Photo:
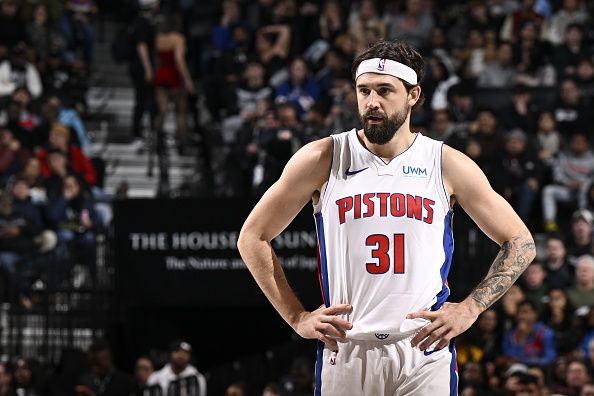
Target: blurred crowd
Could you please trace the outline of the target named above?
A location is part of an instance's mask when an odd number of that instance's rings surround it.
[[[34,286],[39,290],[48,287],[82,287],[83,277],[73,283],[70,277],[75,267],[92,286],[95,264],[95,235],[104,230],[111,220],[111,211],[108,200],[102,191],[104,163],[93,150],[92,139],[84,121],[87,115],[86,94],[94,65],[93,60],[97,6],[93,0],[44,1],[2,0],[0,4],[0,300],[20,303],[26,309],[35,305],[27,293]]]

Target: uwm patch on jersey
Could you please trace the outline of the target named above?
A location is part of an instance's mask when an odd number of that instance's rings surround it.
[[[399,338],[418,331],[426,322],[422,319],[409,320],[405,318],[408,313],[426,309],[439,309],[449,295],[447,280],[453,249],[449,198],[442,179],[442,143],[417,133],[410,147],[387,164],[363,145],[355,130],[333,135],[333,161],[329,179],[318,202],[314,207],[319,247],[319,267],[320,283],[325,304],[350,303],[354,310],[345,318],[353,323],[353,329],[347,332],[347,337],[355,339],[378,339],[377,334],[382,334],[382,339]]]

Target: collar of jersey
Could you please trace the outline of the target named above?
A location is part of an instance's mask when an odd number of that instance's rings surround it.
[[[421,133],[415,131],[415,137],[413,141],[409,147],[401,153],[394,157],[387,163],[380,157],[369,150],[358,137],[357,129],[353,128],[351,135],[351,143],[353,143],[353,147],[357,147],[356,150],[362,152],[366,155],[371,157],[378,168],[388,167],[395,162],[393,161],[411,150],[418,138]]]

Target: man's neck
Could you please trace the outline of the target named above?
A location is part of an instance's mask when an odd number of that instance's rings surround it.
[[[401,154],[410,147],[415,139],[416,134],[410,132],[409,126],[406,122],[396,133],[392,139],[388,143],[381,145],[372,143],[368,141],[362,129],[358,131],[358,136],[360,140],[365,146],[371,152],[382,159],[386,163],[388,163],[397,156]]]

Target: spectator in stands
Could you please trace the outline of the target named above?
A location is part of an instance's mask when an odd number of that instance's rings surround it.
[[[20,14],[19,5],[17,0],[4,0],[0,5],[0,59],[5,58],[18,43],[27,41],[27,35],[24,22]]]
[[[77,396],[129,396],[134,389],[133,379],[126,374],[120,371],[114,366],[111,348],[107,342],[102,340],[97,340],[89,347],[88,358],[90,370],[81,376],[75,389]]]
[[[348,70],[348,65],[340,54],[334,49],[330,49],[325,53],[323,63],[321,67],[315,75],[315,79],[319,87],[321,96],[321,101],[332,101],[335,103],[343,99],[344,93],[341,88],[345,84],[349,84],[349,91],[351,90],[350,81],[350,73]]]
[[[482,71],[478,75],[477,86],[483,88],[511,88],[515,83],[516,71],[513,62],[513,49],[511,43],[504,42],[499,45],[497,52],[497,57],[492,61],[487,63]]]
[[[500,325],[496,309],[488,309],[480,315],[475,325],[470,328],[468,332],[464,333],[457,342],[457,356],[460,363],[471,361],[476,362],[482,362],[493,361],[497,356],[501,354],[501,334],[499,330]]]
[[[514,324],[515,318],[517,314],[519,303],[525,300],[525,295],[518,283],[515,283],[503,296],[500,301],[496,306],[497,311],[500,324],[500,329],[504,332],[510,331]]]
[[[353,13],[353,17],[350,18],[349,27],[348,31],[352,36],[357,38],[360,41],[365,41],[366,35],[366,31],[370,29],[376,29],[381,38],[386,36],[386,24],[379,18],[376,6],[373,0],[362,0],[359,4],[358,9]],[[333,40],[329,41],[333,43]]]
[[[587,22],[588,18],[588,14],[583,3],[579,0],[563,0],[561,7],[549,20],[547,28],[544,33],[545,37],[554,45],[561,45],[567,32],[567,28],[573,24],[583,24]]]
[[[80,147],[87,156],[91,155],[91,146],[92,142],[79,113],[75,108],[70,108],[64,105],[62,100],[57,95],[51,95],[45,98],[44,106],[47,106],[46,111],[57,113],[57,120],[50,116],[48,121],[57,122],[71,129],[75,134],[71,137],[74,144]]]
[[[503,348],[503,353],[507,356],[512,357],[525,364],[536,365],[546,365],[552,362],[556,356],[556,351],[554,343],[554,335],[552,330],[538,320],[538,312],[535,305],[530,300],[525,300],[519,304],[516,319],[516,325],[514,329],[504,335]]]
[[[579,352],[584,356],[590,359],[593,357],[590,354],[590,346],[594,339],[594,310],[589,309],[585,315],[584,315],[582,311],[581,322],[581,326],[576,327],[577,336],[581,338],[579,342]],[[578,311],[576,315],[580,312]]]
[[[42,231],[39,225],[26,216],[14,212],[11,197],[7,194],[3,193],[0,197],[0,268],[8,278],[8,296],[13,302],[21,291],[21,275],[19,267],[22,261],[33,256],[39,251],[39,246],[34,240]]]
[[[20,396],[44,396],[50,392],[46,378],[39,363],[33,359],[26,359],[21,357],[16,359],[14,366],[13,380],[16,394]]]
[[[323,8],[318,20],[319,37],[329,43],[333,43],[338,36],[346,31],[346,24],[342,9],[338,1],[334,0],[328,0],[323,2]],[[363,7],[362,3],[360,7]]]
[[[514,63],[517,70],[516,78],[516,82],[532,87],[553,87],[556,81],[556,74],[553,66],[548,63],[548,56],[549,50],[548,43],[544,43],[540,41],[537,25],[532,22],[527,22],[521,27],[519,40],[514,45]]]
[[[35,52],[35,65],[42,75],[46,70],[47,63],[51,52],[54,51],[61,53],[64,51],[66,43],[62,35],[53,25],[48,13],[47,5],[43,3],[39,3],[34,7],[32,20],[28,23],[27,28],[28,39],[32,48]]]
[[[11,95],[18,87],[26,87],[33,98],[38,98],[42,93],[43,88],[40,76],[34,65],[27,61],[26,56],[27,48],[25,42],[20,42],[13,47],[11,51],[10,59],[3,61],[0,65],[0,96]]]
[[[289,71],[289,80],[277,87],[275,99],[276,103],[289,103],[299,110],[299,116],[301,116],[310,109],[313,105],[320,97],[319,88],[316,81],[310,77],[308,66],[303,58],[298,57],[292,60]]]
[[[562,288],[551,288],[547,294],[547,299],[542,316],[543,323],[551,328],[554,333],[555,344],[559,355],[564,355],[569,353],[575,349],[579,339],[576,334],[574,327],[574,308],[569,299],[566,290]]]
[[[518,127],[532,136],[535,129],[538,115],[540,108],[534,101],[534,94],[532,93],[532,89],[523,84],[516,84],[513,89],[511,98],[512,102],[510,105],[505,107],[500,110],[500,114],[502,125],[507,131]]]
[[[545,300],[548,298],[547,293],[549,288],[545,281],[546,276],[546,272],[542,263],[538,261],[533,261],[522,275],[523,287],[526,299],[531,301],[536,307],[539,314],[543,312]]]
[[[66,252],[71,264],[80,268],[82,276],[74,286],[79,287],[84,285],[89,286],[96,281],[96,247],[95,236],[100,224],[99,219],[94,207],[94,203],[90,195],[84,192],[76,176],[70,174],[64,178],[62,195],[49,200],[46,210],[46,215],[49,225],[56,233],[58,237],[58,249]]]
[[[592,51],[585,42],[583,26],[578,24],[571,24],[567,26],[563,41],[557,44],[552,51],[552,62],[559,76],[575,75],[577,65],[579,60],[588,57],[592,55]]]
[[[546,239],[544,263],[547,274],[547,284],[552,288],[566,288],[574,284],[574,271],[567,258],[567,253],[563,238],[557,234],[549,234]]]
[[[569,394],[571,391],[566,382],[566,377],[567,367],[569,362],[568,358],[563,356],[559,356],[553,363],[551,368],[550,383],[551,392],[555,394]]]
[[[464,48],[455,52],[458,61],[463,65],[460,71],[460,74],[463,78],[471,80],[476,80],[483,71],[485,67],[487,55],[485,40],[485,36],[483,32],[477,29],[473,29],[468,32],[466,43]]]
[[[38,150],[37,155],[41,165],[41,172],[44,177],[50,177],[50,172],[48,158],[48,152],[53,149],[61,150],[67,157],[70,170],[81,177],[88,186],[96,185],[97,179],[95,168],[90,160],[79,147],[74,145],[69,142],[70,136],[70,130],[62,124],[57,123],[52,126],[49,137],[49,143],[47,147]]]
[[[231,50],[235,48],[236,44],[234,40],[233,29],[238,26],[242,26],[247,27],[247,23],[242,19],[240,6],[238,2],[234,0],[227,0],[222,3],[223,12],[219,24],[213,28],[212,35],[212,42],[215,49],[221,51]]]
[[[539,13],[535,10],[535,0],[522,0],[520,9],[510,14],[506,17],[500,32],[500,39],[504,41],[510,41],[515,42],[520,36],[520,32],[523,26],[527,23],[532,23],[535,27],[538,36],[540,34],[541,28],[544,21],[544,16]]]
[[[11,101],[8,103],[6,113],[6,124],[3,125],[3,127],[11,131],[15,139],[18,140],[22,147],[30,153],[34,149],[33,142],[34,135],[23,128],[19,124],[19,120],[20,110],[19,105]]]
[[[152,86],[154,75],[155,39],[156,33],[154,23],[154,15],[156,12],[159,4],[159,0],[138,0],[140,10],[132,24],[132,28],[131,53],[129,65],[129,74],[133,83],[135,92],[135,100],[132,127],[132,133],[133,145],[136,150],[140,149],[144,144],[142,133],[142,120],[145,113],[149,114],[149,124],[152,127],[154,108],[154,96]]]
[[[449,119],[449,113],[445,110],[434,110],[433,113],[433,118],[430,131],[429,130],[428,136],[432,138],[437,140],[444,141],[448,140],[450,136],[454,133],[454,126],[453,122]]]
[[[358,127],[361,123],[356,105],[356,93],[345,85],[341,87],[337,87],[337,91],[342,91],[341,94],[336,95],[337,100],[335,102],[331,107],[330,111],[326,118],[325,122],[328,133],[334,133],[347,130],[352,125]]]
[[[266,71],[266,78],[273,87],[279,84],[279,75],[276,74],[285,67],[285,61],[289,54],[291,42],[291,31],[288,25],[270,25],[262,27],[256,31],[256,43],[255,45],[259,62],[263,65]]]
[[[50,200],[62,196],[63,192],[63,186],[64,180],[69,173],[68,159],[64,153],[57,149],[52,149],[47,152],[48,160],[49,176],[44,178],[43,185],[47,196]]]
[[[77,177],[71,173],[64,176],[57,176],[62,178],[62,189],[61,194],[57,195],[53,194],[51,189],[47,190],[50,201],[48,202],[47,213],[48,220],[59,229],[60,241],[69,241],[73,239],[73,235],[80,234],[90,243],[94,238],[91,232],[97,221],[90,196],[82,187]],[[62,161],[57,160],[64,155],[58,154],[53,161],[55,169],[60,168]]]
[[[170,394],[173,386],[177,384],[179,386],[183,381],[189,394],[200,396],[206,396],[207,392],[205,378],[195,367],[190,364],[192,355],[192,346],[188,343],[184,341],[173,341],[169,347],[170,357],[169,362],[161,369],[153,373],[147,381],[147,385],[151,386],[156,385],[160,386],[164,395]]]
[[[25,163],[22,170],[19,174],[19,177],[25,181],[30,189],[30,194],[33,200],[38,203],[45,203],[47,198],[45,189],[43,185],[43,178],[41,174],[41,168],[39,160],[35,157],[30,157]]]
[[[575,133],[580,133],[587,134],[593,129],[592,117],[592,113],[587,101],[582,95],[578,86],[575,80],[571,78],[564,78],[559,85],[559,94],[554,109],[555,117],[559,131],[565,139]]]
[[[388,15],[386,18],[386,23],[388,27],[388,37],[393,40],[398,39],[405,41],[417,48],[423,48],[429,40],[430,34],[434,24],[434,20],[431,13],[424,9],[422,0],[407,0],[405,3],[405,11],[394,15]]]
[[[149,378],[155,370],[154,363],[152,359],[147,356],[141,356],[136,360],[134,372],[135,390],[133,393],[137,396],[141,396],[146,388],[147,386],[147,382]]]
[[[493,395],[488,388],[486,374],[484,368],[478,362],[470,361],[462,365],[459,389],[461,389],[460,395],[464,396],[465,395],[472,391],[476,395],[492,396]]]
[[[543,390],[540,386],[538,382],[538,378],[529,374],[519,375],[515,396],[544,396]]]
[[[431,104],[431,108],[434,112],[448,109],[448,94],[451,87],[461,82],[460,79],[456,72],[454,67],[448,58],[435,56],[429,60],[429,66],[431,71],[430,76],[425,82],[425,84],[430,84],[429,88],[430,92],[426,92],[427,99]]]
[[[44,253],[53,250],[56,245],[57,238],[54,232],[48,229],[44,217],[44,207],[34,200],[31,194],[31,191],[26,181],[20,177],[16,177],[12,182],[11,191],[11,195],[14,213],[28,218],[32,222],[36,224],[36,228],[44,230],[34,239],[39,248],[39,252]]]
[[[230,384],[225,391],[225,395],[223,396],[248,396],[248,391],[247,384],[243,382],[235,382],[231,384]]]
[[[468,81],[464,81],[455,85],[454,85],[449,89],[448,94],[451,101],[450,105],[448,107],[452,119],[456,125],[457,129],[461,129],[467,127],[467,124],[476,117],[476,106],[473,95],[474,86]]]
[[[301,356],[295,357],[291,363],[290,372],[279,380],[281,387],[287,390],[291,390],[296,395],[300,396],[311,395],[313,391],[314,381],[314,368],[310,360]]]
[[[47,63],[42,74],[43,90],[49,95],[58,95],[72,103],[72,106],[78,108],[84,108],[86,96],[85,97],[88,86],[88,79],[85,75],[80,65],[72,64],[68,64],[63,57],[62,52],[58,49],[50,49],[48,53]]]
[[[539,114],[537,124],[536,134],[537,142],[538,156],[539,158],[547,168],[549,173],[552,172],[553,165],[560,151],[562,141],[560,134],[557,130],[556,123],[553,113],[548,111],[544,111]]]
[[[582,90],[584,96],[589,98],[591,101],[594,97],[594,58],[590,57],[586,57],[578,60],[575,77]]]
[[[278,385],[274,383],[268,383],[264,388],[261,396],[281,396],[281,391]]]
[[[236,102],[237,114],[244,115],[255,113],[259,101],[271,99],[272,93],[272,89],[267,83],[265,79],[265,71],[263,66],[257,62],[250,62],[247,66],[243,74],[242,82],[239,85],[236,91]]]
[[[12,373],[7,363],[5,362],[0,362],[0,396],[16,396],[16,393],[14,389],[11,385],[12,379]]]
[[[589,382],[585,384],[584,384],[579,395],[580,396],[594,396],[594,383],[590,382]]]
[[[586,191],[590,178],[594,176],[594,155],[590,149],[587,137],[582,133],[575,133],[570,139],[569,150],[562,152],[553,167],[553,180],[555,184],[550,184],[544,187],[542,195],[543,217],[545,224],[545,230],[550,232],[558,230],[557,219],[557,206],[558,202],[572,202],[574,206],[585,207],[586,203]]]
[[[567,367],[566,375],[565,379],[567,384],[570,389],[570,394],[575,395],[579,395],[583,386],[587,384],[591,379],[589,372],[588,367],[585,361],[576,359],[577,360],[570,361]]]
[[[20,142],[13,135],[12,131],[8,129],[2,129],[0,132],[0,184],[4,185],[9,177],[21,171],[25,165],[27,161],[31,156],[30,151],[24,148]]]
[[[162,131],[170,100],[175,106],[176,123],[175,136],[178,150],[180,154],[191,143],[187,125],[188,117],[187,105],[188,95],[194,94],[194,85],[185,60],[186,52],[186,43],[185,38],[181,32],[181,18],[177,15],[169,15],[158,24],[156,39],[156,49],[158,61],[156,67],[154,81],[156,100],[158,112],[154,124],[155,131]]]
[[[249,62],[243,74],[242,78],[234,93],[233,115],[229,116],[223,121],[222,136],[224,142],[228,143],[235,142],[237,133],[243,128],[252,128],[259,118],[263,115],[262,110],[267,106],[263,103],[272,98],[273,89],[266,83],[265,76],[265,71],[262,65],[257,62]]]
[[[65,2],[65,9],[59,22],[60,29],[66,41],[66,51],[67,57],[72,63],[77,62],[83,62],[86,67],[91,66],[93,58],[94,38],[95,33],[94,28],[94,21],[97,11],[97,7],[94,0],[69,0]]]
[[[504,196],[512,205],[522,219],[527,223],[529,222],[533,205],[538,193],[542,176],[542,171],[540,163],[535,154],[529,149],[527,140],[528,138],[525,132],[520,129],[514,129],[506,134],[505,139],[504,151],[501,164],[503,173],[502,175],[504,186]]]
[[[575,285],[567,290],[568,296],[573,306],[577,308],[584,307],[590,307],[594,306],[594,257],[588,254],[579,257],[576,264],[575,273]]]
[[[575,211],[572,215],[571,232],[566,244],[567,248],[567,254],[569,262],[574,266],[575,266],[579,257],[586,254],[591,254],[592,237],[594,220],[594,214],[586,209],[582,209]]]

